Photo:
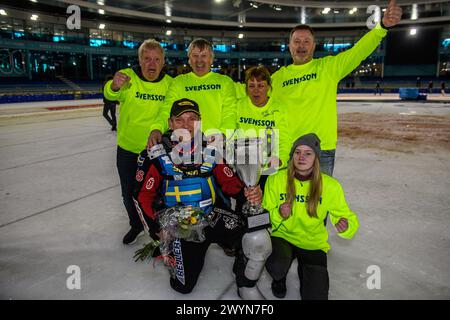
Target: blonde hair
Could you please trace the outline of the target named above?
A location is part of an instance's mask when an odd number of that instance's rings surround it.
[[[154,39],[147,39],[141,44],[138,50],[138,56],[140,60],[144,50],[158,50],[161,52],[163,60],[165,59],[164,49],[162,47],[160,43]]]
[[[320,199],[322,192],[322,179],[320,169],[320,163],[318,158],[316,154],[314,161],[311,180],[308,195],[307,208],[308,216],[317,218],[317,209]],[[286,187],[286,203],[287,201],[290,205],[293,209],[293,203],[295,199],[296,195],[295,181],[295,169],[294,162],[291,160],[289,163],[288,167]]]

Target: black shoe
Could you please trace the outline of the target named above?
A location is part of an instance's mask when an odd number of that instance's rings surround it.
[[[115,127],[114,125],[111,129],[111,131],[117,131],[116,125]]]
[[[219,244],[221,243],[217,244],[222,248],[225,254],[226,255],[230,257],[235,257],[236,253],[236,252],[235,248],[229,247],[223,244]]]
[[[287,292],[286,285],[286,278],[283,278],[283,279],[276,281],[272,281],[271,287],[273,295],[278,298],[284,298],[286,295],[286,290]]]
[[[124,236],[123,240],[123,244],[129,245],[133,244],[137,241],[138,235],[139,237],[142,233],[143,235],[143,229],[139,229],[131,228],[128,233]]]

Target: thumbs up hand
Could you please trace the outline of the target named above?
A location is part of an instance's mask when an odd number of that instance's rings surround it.
[[[402,14],[402,10],[400,6],[398,6],[395,0],[391,0],[383,16],[383,25],[388,28],[392,27],[398,24],[398,23],[401,19]]]

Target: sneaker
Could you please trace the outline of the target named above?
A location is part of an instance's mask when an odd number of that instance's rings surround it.
[[[123,240],[123,244],[129,245],[134,244],[139,236],[143,235],[144,232],[143,229],[139,229],[131,228],[128,232],[124,237]]]
[[[283,279],[276,281],[277,280],[272,281],[271,287],[273,295],[278,298],[284,298],[286,295],[286,290],[287,292],[286,285],[286,278],[283,278]]]

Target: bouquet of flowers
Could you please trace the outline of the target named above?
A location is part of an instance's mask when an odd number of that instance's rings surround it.
[[[208,222],[204,215],[203,211],[196,207],[179,205],[174,207],[166,208],[158,213],[158,220],[161,227],[160,240],[158,241],[153,240],[135,253],[134,257],[136,261],[140,260],[151,259],[156,249],[159,248],[161,255],[156,259],[162,259],[167,267],[172,271],[175,266],[175,262],[171,254],[173,241],[178,238],[194,242],[202,242],[206,239],[203,230],[208,224]]]
[[[175,206],[164,210],[159,213],[158,217],[161,228],[168,234],[170,238],[179,238],[194,242],[203,242],[205,238],[203,231],[204,227],[208,225],[208,222],[203,217],[204,213],[199,208],[191,206]]]

